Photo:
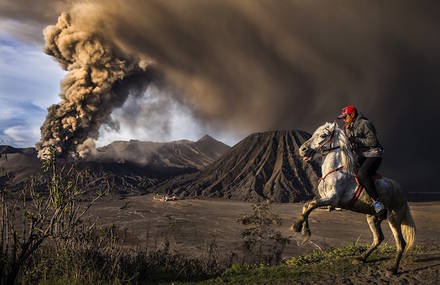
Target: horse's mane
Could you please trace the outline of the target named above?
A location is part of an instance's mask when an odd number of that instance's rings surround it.
[[[353,151],[346,135],[344,131],[337,126],[336,125],[335,131],[337,131],[339,135],[338,136],[338,141],[341,151],[342,164],[344,168],[344,170],[351,174],[355,175],[356,162]]]

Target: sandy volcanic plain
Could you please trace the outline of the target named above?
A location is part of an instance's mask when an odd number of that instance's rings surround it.
[[[115,225],[127,232],[126,246],[154,249],[159,247],[168,236],[172,250],[189,255],[202,256],[207,254],[208,245],[214,238],[220,254],[228,255],[234,252],[239,256],[242,252],[240,234],[244,227],[237,222],[237,218],[252,211],[252,203],[226,200],[201,200],[191,199],[162,202],[153,199],[153,194],[117,199],[106,197],[91,208],[88,216],[101,225]],[[343,274],[323,281],[322,285],[333,281],[337,284],[437,284],[440,280],[440,224],[437,219],[440,208],[440,201],[409,203],[417,228],[417,245],[422,245],[428,248],[402,260],[400,272],[397,276],[390,276],[386,270],[392,261],[392,257],[385,259],[370,259],[366,264],[362,264],[352,273],[347,276]],[[322,209],[316,210],[310,217],[310,226],[312,233],[311,241],[303,245],[301,235],[292,233],[288,228],[301,211],[302,203],[272,203],[272,210],[282,218],[282,224],[278,229],[286,236],[291,236],[291,241],[284,253],[285,257],[304,254],[319,248],[326,249],[351,243],[369,244],[373,240],[364,215],[348,211],[329,211]],[[387,244],[394,246],[394,241],[388,225],[385,220],[382,224]]]
[[[114,224],[123,229],[127,229],[129,245],[154,247],[159,245],[167,235],[171,238],[172,245],[175,250],[180,252],[194,254],[202,253],[207,243],[215,238],[220,249],[227,251],[239,251],[241,246],[240,233],[245,227],[236,222],[239,217],[252,211],[252,203],[226,200],[205,200],[189,199],[174,201],[162,202],[153,199],[153,194],[141,196],[136,196],[120,199],[109,199],[105,198],[92,207],[89,213],[90,218],[97,220],[100,225],[110,225]],[[322,209],[315,210],[310,217],[310,225],[312,233],[311,242],[301,246],[295,241],[301,242],[302,238],[289,230],[290,225],[300,213],[303,203],[271,203],[272,211],[281,217],[283,224],[277,228],[286,236],[292,236],[292,241],[286,250],[285,255],[303,254],[319,247],[323,249],[334,246],[338,246],[353,242],[370,243],[372,238],[364,215],[349,211],[329,211]],[[417,244],[440,244],[440,224],[437,219],[440,211],[440,202],[418,202],[409,204],[417,227]],[[385,220],[382,224],[387,243],[394,245],[394,241],[388,225]]]

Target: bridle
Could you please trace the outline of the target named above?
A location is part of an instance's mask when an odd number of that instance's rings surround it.
[[[340,148],[339,144],[338,146],[332,146],[333,142],[333,140],[336,129],[334,129],[331,134],[329,139],[322,144],[320,146],[318,150],[321,154],[322,155],[326,155],[330,152],[334,150],[335,150]],[[328,144],[330,144],[330,147],[328,148],[323,148]]]

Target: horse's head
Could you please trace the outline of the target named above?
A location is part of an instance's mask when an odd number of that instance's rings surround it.
[[[300,148],[299,151],[300,156],[303,157],[303,161],[308,161],[312,158],[314,154],[321,151],[327,145],[331,145],[334,134],[338,126],[336,122],[332,123],[327,123],[321,126],[313,133],[312,137],[303,143]]]

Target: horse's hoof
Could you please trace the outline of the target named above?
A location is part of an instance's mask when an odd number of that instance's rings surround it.
[[[302,245],[304,245],[309,242],[310,238],[310,235],[303,235],[303,238]]]
[[[394,267],[390,268],[388,268],[386,273],[387,277],[389,277],[394,276],[398,274],[398,269]]]

